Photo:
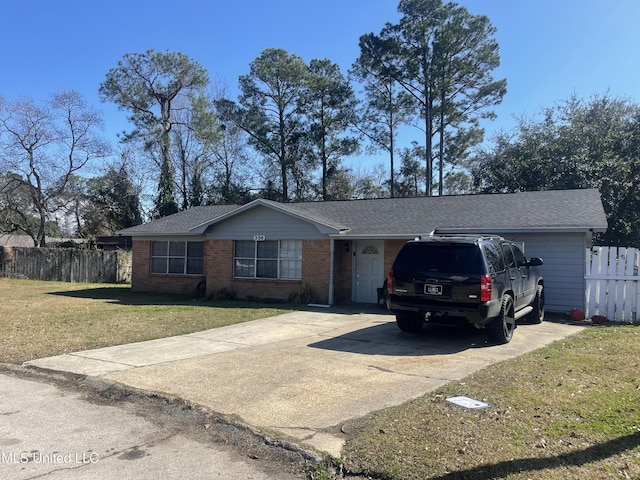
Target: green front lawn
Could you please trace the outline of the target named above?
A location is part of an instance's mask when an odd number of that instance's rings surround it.
[[[351,426],[354,435],[349,439],[343,454],[344,464],[348,471],[377,479],[453,480],[458,479],[562,480],[571,479],[640,479],[640,326],[608,326],[592,327],[565,340],[515,359],[493,365],[459,382],[455,382],[409,403],[382,411]],[[489,403],[488,409],[472,410],[452,404],[446,398],[462,395]]]
[[[21,363],[28,360],[82,350],[185,334],[285,313],[291,310],[291,305],[263,304],[254,302],[193,300],[183,296],[132,292],[130,286],[105,284],[86,284],[5,279],[0,279],[0,332],[0,362]]]

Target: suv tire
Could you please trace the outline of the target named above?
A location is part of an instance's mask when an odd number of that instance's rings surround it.
[[[531,305],[533,307],[533,311],[528,314],[526,318],[530,323],[535,324],[539,324],[543,322],[545,314],[544,299],[544,290],[542,285],[538,285],[535,297]]]
[[[513,305],[513,299],[508,295],[503,298],[502,305],[499,316],[495,318],[486,325],[487,335],[491,341],[497,344],[505,344],[511,342],[515,328],[515,321]]]
[[[423,326],[424,322],[419,314],[412,314],[405,313],[401,314],[396,314],[396,323],[399,329],[404,332],[411,333],[416,333],[420,332]]]

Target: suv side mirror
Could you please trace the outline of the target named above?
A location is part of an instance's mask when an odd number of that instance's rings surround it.
[[[527,262],[527,266],[539,266],[543,265],[543,262],[541,258],[537,257],[531,257],[531,259]]]

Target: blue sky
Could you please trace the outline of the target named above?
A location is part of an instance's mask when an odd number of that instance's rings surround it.
[[[364,33],[379,32],[385,22],[397,22],[397,0],[232,0],[183,0],[179,2],[163,0],[0,0],[0,26],[4,40],[0,56],[0,94],[10,99],[29,96],[41,102],[60,89],[75,89],[105,114],[107,138],[114,140],[116,132],[129,128],[125,114],[112,105],[99,103],[98,88],[109,68],[114,67],[126,52],[142,52],[148,49],[180,51],[202,64],[213,78],[219,78],[236,92],[238,76],[248,73],[250,63],[266,48],[279,47],[308,61],[314,58],[328,58],[347,70],[359,54],[358,39]],[[482,124],[489,134],[498,129],[512,129],[515,116],[532,116],[575,93],[581,99],[608,91],[613,95],[640,102],[640,1],[631,0],[459,0],[471,13],[487,15],[496,28],[502,63],[494,77],[508,79],[508,92],[502,104],[495,109],[499,119]]]

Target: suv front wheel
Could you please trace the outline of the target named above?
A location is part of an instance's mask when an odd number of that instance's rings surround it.
[[[491,341],[497,344],[505,344],[510,342],[513,336],[516,324],[514,314],[513,301],[510,296],[505,296],[503,299],[500,314],[486,325],[487,334],[490,340]]]
[[[402,313],[404,314],[396,314],[396,321],[398,328],[404,332],[413,333],[418,333],[422,328],[424,321],[420,315],[418,314]]]
[[[527,320],[534,324],[539,324],[543,322],[545,313],[544,298],[544,290],[542,285],[538,285],[535,298],[531,305],[533,308],[532,312],[527,316]]]

